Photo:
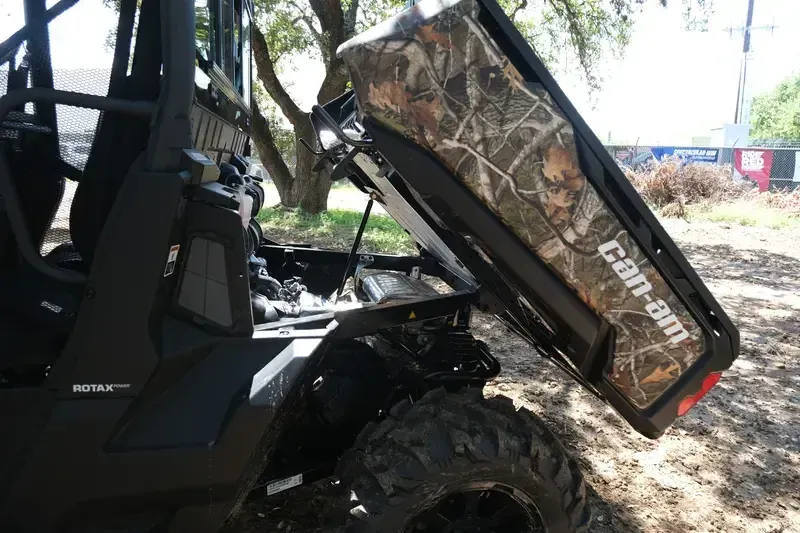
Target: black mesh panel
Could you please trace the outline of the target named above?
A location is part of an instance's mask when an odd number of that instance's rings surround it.
[[[104,5],[103,0],[83,0],[52,21],[49,26],[49,33],[54,89],[103,96],[108,93],[113,59],[113,48],[117,22],[117,14],[111,1]],[[65,178],[78,178],[83,170],[92,147],[102,114],[95,110],[62,105],[55,105],[59,156],[66,164],[60,173]],[[77,185],[76,181],[65,179],[63,195],[41,243],[40,250],[44,256],[59,246],[70,241],[69,222],[70,208]],[[8,65],[0,67],[0,95],[7,93]],[[27,42],[17,55],[17,67],[25,56]],[[93,50],[84,50],[76,42],[91,43]],[[33,76],[28,76],[28,86],[34,86]],[[33,113],[33,106],[29,104],[25,110]],[[37,179],[34,175],[25,179]]]

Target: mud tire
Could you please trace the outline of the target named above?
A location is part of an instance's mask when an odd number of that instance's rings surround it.
[[[495,482],[519,491],[534,505],[548,533],[570,533],[587,531],[589,519],[584,482],[577,464],[541,419],[524,409],[516,410],[511,400],[504,397],[484,399],[481,389],[469,389],[453,395],[437,388],[413,404],[406,400],[396,405],[386,420],[368,425],[360,434],[351,450],[343,456],[337,472],[345,487],[350,489],[363,509],[365,522],[358,531],[402,532],[414,517],[431,506],[432,502],[455,492],[466,483]]]

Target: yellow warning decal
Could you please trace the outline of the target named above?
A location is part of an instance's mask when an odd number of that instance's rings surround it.
[[[410,316],[409,314],[409,319],[415,319],[416,317],[416,313],[415,315],[414,311],[411,311]]]

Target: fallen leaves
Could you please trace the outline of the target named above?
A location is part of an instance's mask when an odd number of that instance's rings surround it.
[[[419,99],[409,102],[408,109],[417,127],[429,132],[434,138],[438,137],[439,131],[439,123],[443,116],[443,108],[438,97],[435,96],[429,99]]]
[[[577,191],[581,189],[585,183],[585,179],[580,170],[576,164],[572,155],[567,149],[559,145],[552,145],[548,149],[544,159],[543,171],[545,178],[552,183],[557,184],[566,188],[571,191]]]
[[[665,368],[658,367],[651,373],[639,381],[640,386],[651,383],[659,383],[665,381],[669,381],[674,379],[674,373],[680,371],[680,367],[677,363],[673,363]]]
[[[547,215],[551,222],[557,225],[566,222],[570,219],[570,215],[568,208],[574,203],[574,199],[570,197],[569,190],[561,189],[547,191],[547,201],[545,205],[545,210]]]
[[[508,81],[511,88],[515,93],[519,89],[523,86],[524,80],[521,74],[511,62],[510,60],[506,59],[505,66],[502,68],[504,77]]]
[[[565,209],[569,207],[574,203],[574,199],[572,196],[570,191],[566,189],[559,188],[552,192],[548,192],[549,202],[547,202],[555,208],[563,208]]]
[[[411,118],[410,123],[414,125],[417,135],[422,136],[421,140],[431,137],[435,139],[439,134],[439,123],[443,116],[444,110],[438,96],[429,96],[425,98],[415,98],[407,89],[405,82],[399,81],[387,81],[376,85],[371,83],[369,87],[369,94],[368,99],[369,103],[380,109],[394,112],[400,115],[406,115]]]
[[[417,27],[416,35],[419,40],[424,43],[434,43],[447,49],[451,49],[453,45],[449,36],[445,34],[438,32],[434,29],[434,24]]]
[[[585,186],[585,178],[576,163],[572,154],[562,146],[555,144],[549,147],[545,155],[542,170],[548,185],[547,198],[545,205],[546,214],[554,224],[560,224],[566,222],[571,218],[570,209],[575,202],[577,192]]]
[[[388,109],[400,113],[403,106],[407,105],[408,101],[405,81],[387,81],[376,86],[374,83],[370,83],[368,101],[375,106],[382,109]]]

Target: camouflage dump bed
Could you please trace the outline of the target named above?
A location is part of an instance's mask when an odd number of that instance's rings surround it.
[[[458,257],[498,299],[507,322],[608,401],[642,433],[656,437],[729,367],[738,350],[738,332],[529,47],[493,0],[427,0],[346,43],[339,51],[349,70],[357,100],[358,113],[378,152],[395,169],[394,187],[405,190],[407,199],[447,241]]]

